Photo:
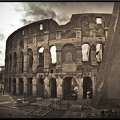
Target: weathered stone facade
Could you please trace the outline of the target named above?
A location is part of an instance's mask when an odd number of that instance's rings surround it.
[[[95,93],[95,89],[99,67],[102,57],[102,53],[99,52],[104,52],[104,48],[105,42],[108,32],[111,16],[111,14],[74,14],[71,18],[70,22],[64,25],[60,25],[52,19],[48,19],[33,23],[23,27],[19,29],[10,35],[7,40],[6,45],[5,71],[6,76],[5,81],[6,79],[6,89],[11,92],[15,95],[22,95],[25,93],[28,95],[42,97],[54,97],[56,98],[62,96],[63,99],[68,99],[75,95],[71,94],[74,93],[77,95],[76,98],[78,100],[86,99],[87,92],[91,90],[91,99]],[[52,64],[50,49],[52,46],[56,46],[56,56],[57,60],[55,64]],[[83,45],[86,43],[89,49],[85,54],[87,54],[87,59],[83,61]],[[97,52],[96,49],[97,44],[101,44],[101,51]],[[44,50],[43,54],[39,53],[39,50],[43,46]],[[100,58],[98,60],[96,56]],[[96,23],[97,18],[98,22]]]

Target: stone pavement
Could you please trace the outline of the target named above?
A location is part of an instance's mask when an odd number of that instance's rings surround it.
[[[15,102],[16,102],[12,97],[7,94],[3,95],[0,95],[0,118],[31,118],[31,116],[27,116],[24,112],[20,111],[16,106],[15,108]]]
[[[97,118],[101,117],[100,114],[101,114],[101,110],[97,110],[97,111],[92,108],[89,104],[86,104],[86,101],[81,101],[81,103],[79,102],[64,100],[55,99],[47,98],[48,99],[36,98],[31,102],[30,102],[31,100],[30,98],[25,100],[30,104],[27,104],[23,106],[16,106],[15,104],[17,99],[21,99],[24,100],[23,97],[17,96],[12,97],[8,94],[5,95],[1,95],[0,98],[0,118],[10,118],[8,117],[17,118]],[[28,100],[29,100],[30,100],[29,103]]]

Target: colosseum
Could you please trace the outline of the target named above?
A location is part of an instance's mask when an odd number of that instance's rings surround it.
[[[61,98],[67,100],[73,99],[79,101],[87,98],[87,92],[90,92],[90,99],[94,96],[96,91],[95,88],[97,81],[97,77],[99,69],[102,59],[102,55],[104,51],[105,43],[109,28],[110,21],[111,17],[111,14],[89,13],[90,14],[73,14],[69,22],[63,25],[59,25],[55,20],[51,19],[47,19],[35,22],[25,26],[17,30],[11,34],[8,38],[6,42],[5,71],[5,86],[6,90],[14,95],[21,96],[25,94],[28,96],[55,98],[63,97]]]

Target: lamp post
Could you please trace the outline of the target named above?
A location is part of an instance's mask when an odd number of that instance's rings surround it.
[[[23,98],[24,96],[24,103],[26,101],[25,96],[26,98],[25,94],[26,96],[26,89],[24,89]]]

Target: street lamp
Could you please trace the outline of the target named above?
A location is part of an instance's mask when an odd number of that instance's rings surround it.
[[[26,89],[24,89],[23,98],[24,96],[24,103],[25,101]]]

